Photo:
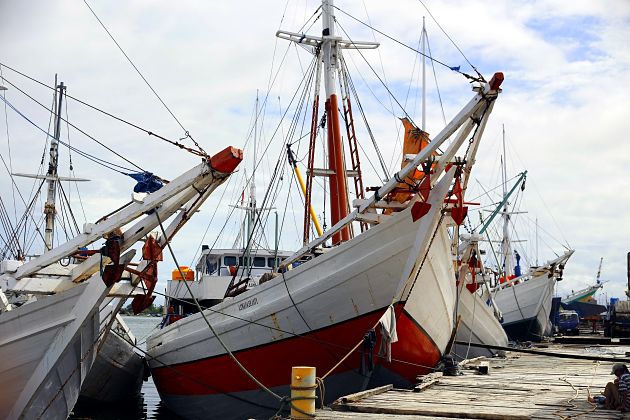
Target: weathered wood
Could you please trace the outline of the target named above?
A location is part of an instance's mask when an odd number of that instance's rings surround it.
[[[437,383],[442,376],[443,376],[442,372],[434,372],[436,373],[431,373],[422,378],[419,384],[414,387],[413,391],[415,392],[419,392]]]
[[[340,402],[345,403],[355,402],[367,397],[375,395],[386,392],[393,389],[393,384],[383,386],[372,389],[359,392],[342,397],[339,400]]]
[[[474,419],[497,420],[530,419],[553,420],[575,418],[582,420],[630,419],[630,414],[598,409],[586,401],[589,395],[599,395],[607,383],[614,378],[610,374],[610,363],[580,359],[564,359],[533,354],[508,353],[507,358],[475,358],[464,363],[473,369],[465,369],[463,375],[454,377],[431,374],[420,378],[420,384],[415,387],[413,392],[385,387],[360,393],[358,398],[338,399],[333,406],[334,412],[318,412],[318,418],[407,420],[412,419]],[[581,347],[552,345],[545,351],[584,356],[593,356],[594,352]],[[617,354],[624,355],[630,348],[615,347],[596,352],[597,358],[615,360]],[[473,370],[475,366],[488,364],[491,375],[479,375]]]

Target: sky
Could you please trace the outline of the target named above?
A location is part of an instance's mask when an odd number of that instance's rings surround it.
[[[337,2],[338,35],[380,43],[378,50],[347,52],[344,56],[389,173],[400,164],[400,121],[405,112],[420,124],[420,58],[416,51],[424,16],[433,58],[473,75],[472,63],[488,80],[496,70],[504,72],[503,91],[494,108],[483,139],[468,196],[486,205],[491,201],[481,191],[499,186],[504,125],[508,180],[527,169],[526,190],[513,202],[520,213],[514,217],[514,235],[527,261],[546,261],[569,247],[576,249],[557,288],[560,296],[593,283],[601,256],[605,296],[623,296],[626,286],[626,254],[630,249],[630,176],[628,170],[630,116],[630,2],[623,0],[596,1],[496,1],[491,4],[478,0],[408,0]],[[299,101],[291,101],[311,61],[310,52],[274,37],[278,29],[299,32],[305,22],[314,36],[321,32],[321,19],[312,24],[317,1],[213,2],[189,0],[176,3],[150,0],[119,2],[87,0],[91,7],[179,121],[183,129],[149,89],[82,1],[4,0],[0,2],[0,62],[52,86],[55,73],[68,87],[68,93],[133,123],[177,141],[188,131],[211,155],[230,145],[245,149],[245,160],[228,185],[220,188],[172,243],[181,264],[193,265],[201,243],[230,248],[237,235],[240,217],[234,208],[257,153],[256,187],[261,201],[291,128],[290,117]],[[67,106],[68,120],[139,166],[170,180],[198,163],[198,158],[70,100]],[[74,176],[92,179],[79,187],[81,203],[74,184],[68,190],[79,222],[92,221],[129,200],[134,184],[130,177],[102,168],[76,154],[72,155]],[[432,136],[474,95],[466,78],[438,63],[427,63],[427,130]],[[14,172],[37,172],[46,137],[9,109],[0,119],[0,154]],[[282,233],[279,247],[294,250],[301,245],[302,201],[285,162],[280,166],[284,183],[271,204],[279,214]],[[373,187],[383,181],[377,157],[364,127],[358,127],[365,184]],[[46,131],[51,114],[6,83],[6,99]],[[61,135],[81,150],[122,166],[130,165],[75,130],[64,128]],[[3,76],[45,105],[52,103],[52,92],[1,66]],[[13,192],[4,166],[0,193],[9,213],[13,213]],[[309,128],[299,120],[293,139],[298,157],[303,159],[307,141],[296,142]],[[260,100],[256,152],[251,130],[257,94]],[[60,173],[69,175],[69,150],[61,148]],[[169,257],[161,266],[160,288],[174,266]],[[272,247],[274,220],[269,221],[264,242]],[[19,178],[18,185],[28,196],[33,182]],[[315,190],[313,202],[323,211],[323,193]],[[366,26],[364,22],[410,47],[406,48]],[[475,226],[479,210],[470,208],[471,223]],[[24,208],[17,199],[16,214]]]

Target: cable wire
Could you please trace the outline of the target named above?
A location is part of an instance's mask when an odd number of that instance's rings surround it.
[[[208,154],[203,149],[190,134],[189,132],[166,104],[161,97],[148,81],[124,50],[88,3],[87,0],[84,0],[84,3],[102,27],[118,48],[137,73],[153,93],[159,101],[165,108],[185,133],[185,138],[190,138],[199,151],[206,155]]]
[[[479,75],[481,77],[473,77],[459,70],[459,66],[451,66],[420,51],[394,38],[364,22],[348,13],[336,6],[333,7],[338,10],[347,16],[371,29],[402,46],[435,62],[450,70],[458,73],[471,80],[481,82],[486,81]]]
[[[93,141],[100,145],[120,158],[138,169],[143,172],[147,172],[145,170],[124,156],[112,149],[83,130],[68,121],[59,114],[59,119],[65,122],[72,127]],[[5,78],[5,81],[20,92],[43,108],[57,116],[53,111],[30,95]],[[46,133],[49,137],[51,136],[47,133]]]
[[[436,24],[444,34],[451,42],[454,46],[459,52],[466,61],[477,74],[481,81],[486,81],[481,74],[474,65],[473,65],[460,48],[455,42],[448,34],[439,23],[425,4],[422,0],[417,0],[419,1]]]
[[[59,139],[56,139],[59,143],[78,153],[82,156],[102,166],[125,175],[128,175],[120,170],[126,170],[130,172],[135,172],[134,170],[111,162],[106,161],[81,150],[72,146],[65,142]],[[53,138],[52,136],[40,127],[24,114],[20,111],[7,100],[0,96],[0,99],[19,115],[36,128],[45,134],[49,137]]]

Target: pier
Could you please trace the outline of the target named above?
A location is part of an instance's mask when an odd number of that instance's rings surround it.
[[[440,373],[434,373],[421,378],[415,389],[396,389],[390,385],[343,397],[334,402],[329,408],[317,411],[317,419],[476,419],[499,420],[552,419],[579,419],[584,420],[607,419],[630,419],[630,414],[601,409],[586,400],[589,395],[600,395],[607,383],[615,378],[611,374],[612,360],[584,360],[511,352],[503,358],[479,358],[463,361],[460,376],[444,376]],[[551,344],[535,349],[550,353],[588,356],[593,358],[627,360],[626,352],[630,351],[630,346],[595,346]]]

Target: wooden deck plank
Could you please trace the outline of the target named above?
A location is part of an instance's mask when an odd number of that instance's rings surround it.
[[[434,376],[414,391],[382,388],[375,392],[367,392],[356,394],[345,400],[341,399],[331,405],[334,411],[320,409],[317,413],[317,419],[386,419],[390,420],[467,419],[506,420],[578,418],[582,420],[630,419],[630,414],[597,409],[586,401],[588,395],[599,395],[607,383],[613,379],[610,370],[612,363],[568,359],[510,352],[505,359],[494,358],[490,359],[479,358],[466,362],[462,376]],[[616,355],[625,357],[626,350],[630,350],[630,346],[586,348],[573,345],[550,345],[545,351],[569,354],[587,354],[612,357]],[[489,375],[476,375],[476,366],[481,363],[490,363]]]

